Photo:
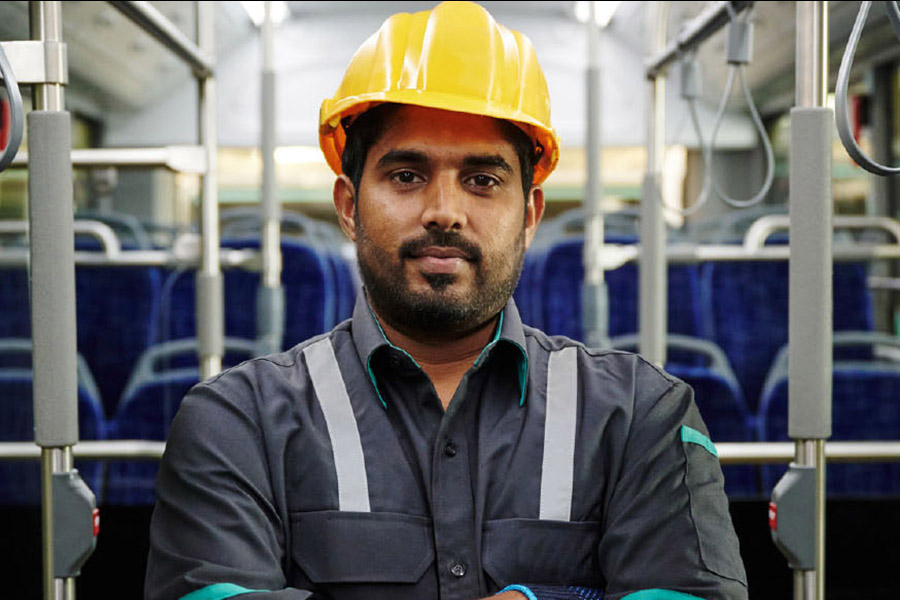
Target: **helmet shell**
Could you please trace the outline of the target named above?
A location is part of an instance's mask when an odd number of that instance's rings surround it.
[[[497,23],[483,7],[471,2],[444,2],[430,11],[392,15],[355,53],[334,96],[323,101],[319,121],[320,146],[329,165],[336,174],[342,174],[341,159],[346,140],[343,121],[382,103],[399,103],[492,117],[509,121],[523,130],[533,140],[538,158],[535,165],[533,184],[541,184],[555,167],[558,160],[560,142],[550,123],[550,103],[548,89],[534,49],[528,38]]]

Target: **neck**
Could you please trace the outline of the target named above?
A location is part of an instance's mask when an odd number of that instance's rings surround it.
[[[410,354],[430,378],[440,399],[442,407],[446,410],[462,378],[493,337],[499,318],[499,314],[473,330],[453,336],[431,336],[404,332],[392,326],[373,310],[386,336],[391,343]]]

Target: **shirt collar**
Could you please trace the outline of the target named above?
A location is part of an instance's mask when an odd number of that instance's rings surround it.
[[[368,302],[364,289],[359,288],[351,325],[351,332],[359,359],[366,369],[378,397],[385,409],[386,404],[379,389],[371,364],[374,354],[385,346],[407,355],[412,362],[419,366],[412,357],[402,349],[392,344],[386,337]],[[484,348],[474,363],[475,368],[481,367],[496,346],[506,343],[517,351],[518,376],[520,392],[519,405],[524,405],[527,380],[528,360],[523,325],[514,301],[511,297],[500,315],[500,319],[493,338]]]

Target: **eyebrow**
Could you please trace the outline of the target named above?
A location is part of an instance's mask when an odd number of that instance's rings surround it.
[[[468,156],[463,160],[463,165],[467,167],[494,167],[499,168],[509,174],[513,174],[513,170],[510,165],[502,156],[493,154],[486,154],[482,155],[474,155]]]
[[[428,163],[428,158],[425,153],[413,150],[407,150],[400,149],[396,150],[392,150],[383,155],[376,163],[376,168],[380,169],[398,163],[403,163],[421,165]]]
[[[399,163],[406,164],[423,165],[429,163],[429,157],[424,153],[416,150],[396,149],[388,152],[379,159],[376,164],[376,168],[381,169]],[[466,156],[463,160],[463,166],[468,167],[494,167],[499,168],[509,174],[513,174],[513,169],[510,165],[502,156],[495,154],[479,154]]]

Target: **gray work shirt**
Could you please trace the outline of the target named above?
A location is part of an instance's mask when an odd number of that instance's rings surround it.
[[[352,319],[283,353],[248,361],[196,386],[187,395],[173,423],[158,478],[146,586],[146,600],[219,599],[256,589],[242,598],[304,599],[311,595],[338,600],[367,599],[475,600],[510,584],[605,588],[609,600],[647,589],[673,590],[712,600],[747,598],[746,579],[729,513],[721,470],[689,387],[634,354],[598,350],[524,326],[512,301],[504,308],[495,336],[463,378],[445,413],[430,380],[410,356],[387,341],[361,293]]]

